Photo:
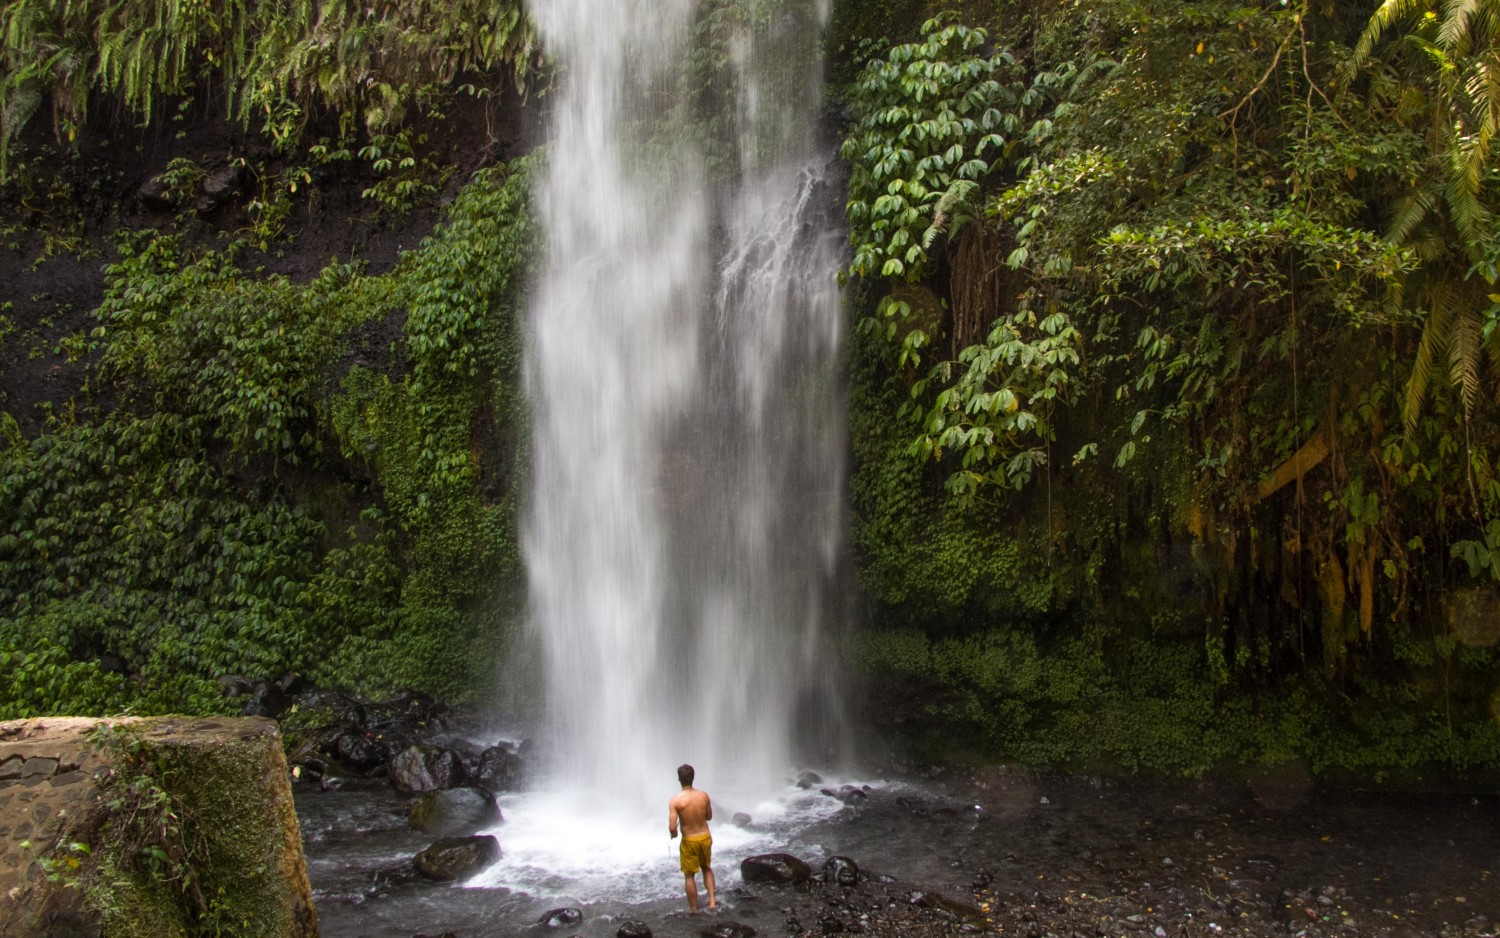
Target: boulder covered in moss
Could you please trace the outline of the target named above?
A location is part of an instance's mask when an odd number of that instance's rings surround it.
[[[262,718],[209,719],[162,717],[103,720],[88,718],[38,719],[0,723],[0,938],[104,935],[123,938],[221,932],[269,938],[313,938],[317,925],[279,731],[274,721]]]
[[[413,858],[413,864],[418,873],[430,880],[441,882],[463,881],[475,875],[499,859],[501,851],[498,839],[492,835],[478,835],[466,837],[451,837],[438,840]]]
[[[494,795],[485,789],[476,787],[461,787],[424,793],[413,803],[408,816],[409,827],[413,830],[444,836],[471,833],[501,821],[502,815]]]

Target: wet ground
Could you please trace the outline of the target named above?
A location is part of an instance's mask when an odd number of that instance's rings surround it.
[[[735,922],[763,936],[858,934],[908,936],[986,933],[1014,936],[1381,936],[1389,938],[1496,936],[1500,927],[1500,799],[1491,794],[1408,794],[1314,791],[1297,773],[1261,777],[1248,784],[1145,785],[1086,778],[1051,778],[995,769],[846,781],[789,795],[801,807],[742,831],[727,822],[729,810],[718,809],[715,859],[722,907],[713,916],[684,914],[679,875],[665,850],[650,862],[602,857],[606,882],[519,865],[481,878],[483,889],[425,883],[411,876],[409,858],[432,839],[405,830],[406,801],[385,790],[299,793],[298,804],[322,930],[327,937],[570,935],[613,938],[626,921],[643,921],[657,938],[722,934]],[[744,884],[738,870],[744,855],[786,851],[806,860],[816,874],[831,855],[850,856],[862,870],[857,886],[818,882],[787,887]],[[494,831],[503,843],[523,836],[529,795],[501,799],[508,820]],[[579,908],[583,921],[568,928],[539,924],[553,908]],[[608,880],[610,863],[619,863],[618,889]]]

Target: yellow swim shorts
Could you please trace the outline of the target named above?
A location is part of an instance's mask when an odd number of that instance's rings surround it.
[[[683,873],[687,875],[693,875],[699,872],[700,868],[707,868],[711,866],[711,850],[712,844],[711,833],[702,834],[683,837],[680,846],[680,866]]]

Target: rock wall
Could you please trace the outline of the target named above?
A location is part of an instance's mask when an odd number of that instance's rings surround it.
[[[204,933],[294,938],[317,935],[317,925],[277,723],[263,718],[204,719],[166,717],[101,721],[87,717],[0,722],[0,938],[182,936]],[[106,733],[95,732],[102,722],[114,728]]]

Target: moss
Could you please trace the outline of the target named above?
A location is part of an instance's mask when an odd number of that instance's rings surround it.
[[[270,721],[238,721],[197,726],[169,720],[137,725],[106,743],[115,749],[116,774],[110,785],[109,812],[99,828],[98,870],[86,882],[86,900],[100,912],[109,936],[304,936],[316,934],[316,918],[311,901],[279,735]]]

